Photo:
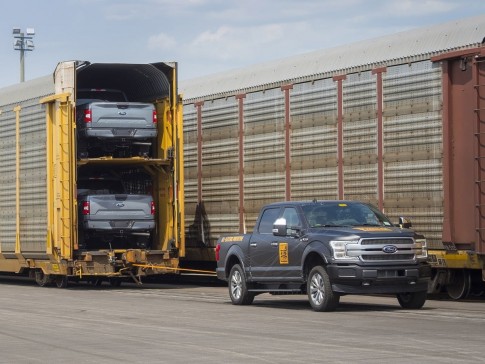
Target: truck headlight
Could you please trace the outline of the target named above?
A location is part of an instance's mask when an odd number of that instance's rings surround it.
[[[339,260],[346,260],[357,261],[359,260],[358,255],[353,256],[352,254],[353,246],[358,249],[358,241],[349,241],[331,240],[330,244],[333,250],[334,259]]]
[[[416,259],[418,259],[422,260],[427,259],[428,255],[427,250],[427,244],[426,239],[416,239],[415,242],[415,253]]]

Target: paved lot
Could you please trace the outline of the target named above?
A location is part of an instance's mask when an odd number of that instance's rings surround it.
[[[270,363],[477,363],[485,361],[485,300],[454,302],[443,300],[429,300],[421,311],[400,310],[396,299],[387,297],[344,296],[336,313],[316,313],[311,310],[305,296],[272,296],[267,294],[256,297],[254,305],[243,307],[230,305],[226,287],[218,285],[165,284],[125,285],[119,288],[79,285],[64,289],[39,287],[30,281],[0,278],[0,363]]]

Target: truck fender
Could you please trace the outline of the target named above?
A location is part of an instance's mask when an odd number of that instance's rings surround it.
[[[305,265],[309,263],[312,267],[318,264],[328,265],[332,258],[332,254],[331,250],[326,243],[316,240],[308,244],[304,251],[302,256],[301,269],[305,277],[309,270]],[[306,267],[308,271],[305,272]]]
[[[240,265],[245,273],[248,274],[247,266],[245,256],[240,245],[236,244],[233,244],[228,250],[225,258],[224,265],[225,269],[224,272],[226,277],[228,277],[230,270],[235,263],[236,259]]]

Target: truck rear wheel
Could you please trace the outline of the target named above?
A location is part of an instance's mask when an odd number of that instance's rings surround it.
[[[307,292],[310,304],[314,311],[323,312],[327,312],[335,310],[338,305],[340,298],[341,297],[332,291],[330,280],[325,268],[321,266],[315,266],[310,272],[307,282]]]
[[[252,303],[254,299],[255,295],[252,293],[248,292],[244,273],[242,268],[239,264],[235,264],[232,268],[229,275],[229,282],[228,287],[229,291],[229,295],[233,304],[238,305],[248,305]]]
[[[418,309],[422,308],[427,298],[427,291],[423,291],[419,292],[413,292],[401,293],[397,294],[397,298],[399,303],[402,308],[407,309]]]

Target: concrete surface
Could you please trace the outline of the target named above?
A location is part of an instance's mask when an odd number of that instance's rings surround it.
[[[0,278],[0,363],[269,363],[476,363],[485,361],[485,300],[455,302],[444,300],[428,300],[424,308],[416,311],[400,309],[396,299],[391,297],[344,296],[336,313],[316,313],[311,310],[305,296],[273,296],[266,294],[257,296],[252,306],[234,306],[230,303],[226,287],[214,284],[193,285],[188,283],[146,284],[141,288],[129,283],[115,289],[105,284],[100,287],[93,287],[86,284],[72,285],[66,289],[38,287],[34,282],[20,279]]]

